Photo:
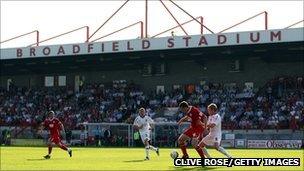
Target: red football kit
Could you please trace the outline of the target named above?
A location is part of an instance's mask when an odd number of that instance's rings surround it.
[[[201,125],[196,122],[198,121],[202,121],[200,122],[204,123],[204,119],[205,117],[203,113],[197,108],[193,106],[192,105],[186,115],[191,118],[191,123],[190,127],[186,130],[185,130],[184,134],[191,138],[201,138],[202,134],[204,130],[204,129]]]
[[[72,150],[68,148],[67,147],[61,140],[60,136],[60,132],[62,128],[62,123],[57,118],[53,117],[54,118],[48,118],[43,122],[43,126],[49,130],[50,134],[50,136],[48,144],[48,155],[44,156],[45,159],[50,159],[50,156],[52,152],[52,143],[54,143],[62,149],[68,152],[71,158],[72,156]],[[54,113],[53,111],[52,113]]]
[[[54,144],[58,144],[61,140],[60,135],[61,126],[61,122],[57,118],[49,119],[47,118],[44,122],[44,128],[45,126],[48,130],[49,128],[50,133],[50,137],[49,139],[50,141],[56,143]]]
[[[202,125],[197,122],[200,121],[203,123],[205,123],[206,117],[199,109],[193,106],[190,106],[190,108],[186,115],[191,118],[191,124],[189,128],[185,130],[184,134],[189,137],[192,138],[198,138],[198,140],[202,139],[204,129]],[[186,148],[186,145],[183,143],[181,143],[180,146],[181,149],[183,154],[183,157],[187,158],[188,156]],[[197,146],[196,148],[195,146],[196,151],[197,151],[201,158],[204,158],[204,153],[201,148]]]

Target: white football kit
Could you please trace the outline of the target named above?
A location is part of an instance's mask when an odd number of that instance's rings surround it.
[[[203,138],[202,140],[204,143],[205,144],[209,146],[215,146],[213,145],[217,142],[220,146],[221,138],[221,118],[219,114],[217,112],[217,114],[209,116],[208,118],[207,125],[214,123],[215,125],[214,127],[209,130],[210,131],[208,135]]]
[[[143,125],[143,126],[139,131],[142,141],[143,143],[146,140],[150,141],[150,133],[151,125],[154,121],[148,116],[140,117],[142,116],[137,116],[134,121],[134,125],[140,126],[139,127]]]

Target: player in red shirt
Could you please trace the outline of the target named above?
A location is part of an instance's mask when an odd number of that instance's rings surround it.
[[[202,138],[205,129],[204,128],[206,124],[207,120],[207,116],[201,112],[198,108],[189,105],[186,101],[182,101],[179,105],[180,110],[184,113],[187,114],[177,122],[179,126],[182,122],[189,121],[190,119],[191,124],[189,128],[184,131],[184,133],[182,133],[178,139],[178,143],[180,147],[183,154],[183,158],[189,158],[186,148],[186,141],[189,141],[192,137],[192,146],[197,147],[197,144]],[[209,156],[205,148],[201,149],[201,148],[195,148],[201,158],[202,158],[206,157],[204,155],[205,153],[208,158]]]
[[[45,128],[49,129],[50,133],[50,137],[48,143],[48,154],[45,156],[43,157],[46,159],[50,159],[52,150],[52,143],[56,144],[58,146],[62,149],[69,152],[68,153],[72,158],[72,150],[65,145],[61,140],[60,135],[60,131],[63,131],[64,133],[64,128],[63,124],[59,121],[59,119],[55,117],[55,115],[54,111],[49,111],[48,114],[48,118],[44,119],[46,120],[41,124],[40,129],[41,131],[44,127]]]

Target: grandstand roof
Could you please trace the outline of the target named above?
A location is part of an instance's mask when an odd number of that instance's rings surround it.
[[[42,74],[66,72],[98,71],[107,70],[124,70],[139,69],[143,66],[139,64],[158,62],[169,62],[172,60],[194,60],[199,63],[208,60],[227,60],[237,58],[260,57],[266,61],[272,62],[281,61],[279,62],[299,61],[303,62],[304,47],[303,42],[287,42],[283,43],[275,43],[248,45],[228,46],[214,47],[167,50],[145,51],[134,52],[101,54],[80,55],[76,57],[74,56],[63,56],[59,58],[46,57],[42,58],[29,58],[21,60],[17,59],[5,60],[0,60],[1,72],[4,75],[27,74]]]

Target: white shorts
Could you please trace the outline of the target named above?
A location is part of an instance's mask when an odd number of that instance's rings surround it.
[[[202,142],[208,146],[214,146],[216,142],[217,143],[220,145],[221,139],[221,137],[215,136],[214,136],[209,134],[203,138],[202,141]]]
[[[141,139],[144,144],[145,140],[149,141],[150,139],[150,131],[143,131],[145,132],[140,132]]]

